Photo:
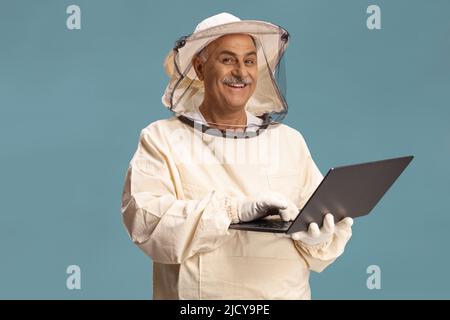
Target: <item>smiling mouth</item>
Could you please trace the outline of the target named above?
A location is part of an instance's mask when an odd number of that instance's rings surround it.
[[[248,85],[246,84],[224,84],[227,86],[234,89],[242,89],[246,87]]]

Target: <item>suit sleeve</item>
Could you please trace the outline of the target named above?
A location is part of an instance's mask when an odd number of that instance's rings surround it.
[[[174,177],[169,165],[170,156],[157,138],[153,138],[145,129],[141,133],[138,148],[131,161],[127,171],[122,196],[122,216],[125,227],[131,239],[136,245],[156,262],[168,264],[178,264],[198,253],[214,250],[226,241],[231,235],[228,229],[231,222],[237,219],[237,212],[236,205],[231,199],[213,190],[201,199],[189,200],[180,200],[174,183]]]

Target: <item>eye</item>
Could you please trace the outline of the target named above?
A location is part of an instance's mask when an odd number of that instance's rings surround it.
[[[233,64],[234,62],[234,58],[230,57],[226,57],[222,58],[222,63],[227,64]]]
[[[244,62],[248,65],[254,65],[255,63],[255,61],[251,59],[249,59]]]

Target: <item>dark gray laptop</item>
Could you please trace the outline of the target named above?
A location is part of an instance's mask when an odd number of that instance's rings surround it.
[[[346,217],[354,218],[368,214],[375,206],[412,160],[413,156],[395,158],[331,168],[305,205],[300,211],[295,221],[285,222],[272,216],[249,222],[229,225],[231,229],[290,234],[296,232],[306,230],[311,222],[315,222],[321,227],[324,214],[332,213],[336,223]]]

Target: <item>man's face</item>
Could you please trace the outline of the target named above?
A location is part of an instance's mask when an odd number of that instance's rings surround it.
[[[194,59],[194,63],[199,79],[204,81],[205,93],[205,98],[207,102],[224,108],[235,110],[243,109],[245,105],[256,89],[256,85],[258,73],[257,58],[256,48],[252,38],[248,35],[240,34],[231,34],[220,37],[206,47],[207,62],[198,57]]]

